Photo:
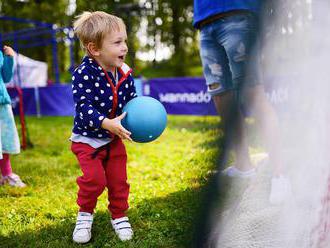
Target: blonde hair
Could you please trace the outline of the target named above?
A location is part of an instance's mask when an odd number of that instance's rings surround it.
[[[118,31],[125,30],[126,32],[126,27],[122,19],[116,16],[107,13],[102,11],[90,12],[86,11],[81,14],[77,16],[73,24],[74,28],[74,32],[79,39],[82,48],[87,51],[86,47],[89,42],[93,42],[98,48],[101,48],[102,44],[104,38],[107,33],[111,33],[113,31]]]

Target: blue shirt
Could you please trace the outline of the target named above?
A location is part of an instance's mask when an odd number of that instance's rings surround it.
[[[72,132],[87,137],[104,139],[112,136],[109,131],[102,128],[101,125],[104,118],[113,118],[121,114],[122,110],[126,103],[137,96],[132,75],[131,74],[131,70],[125,63],[121,68],[117,68],[118,74],[118,82],[117,84],[111,73],[106,72],[95,60],[86,56],[81,64],[74,72],[72,78],[72,85],[73,97],[75,104],[75,111],[74,126]]]
[[[238,10],[245,10],[253,12],[257,12],[259,10],[261,2],[260,0],[194,0],[194,21],[193,23],[194,27],[198,27],[198,23],[214,15],[231,11]]]

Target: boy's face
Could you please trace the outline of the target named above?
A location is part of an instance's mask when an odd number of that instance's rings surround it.
[[[119,31],[113,31],[110,33],[106,34],[102,44],[102,47],[98,49],[97,48],[98,52],[95,58],[104,68],[105,70],[109,71],[113,71],[115,67],[121,67],[125,59],[128,49],[126,42],[127,38],[127,35],[125,30],[121,30]]]

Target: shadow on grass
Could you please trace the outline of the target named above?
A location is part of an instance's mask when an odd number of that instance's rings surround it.
[[[192,243],[196,217],[201,204],[200,198],[201,192],[201,188],[190,188],[173,193],[163,198],[154,198],[143,201],[137,205],[133,205],[128,214],[135,233],[133,240],[124,243],[119,241],[111,228],[109,221],[109,216],[107,212],[97,212],[94,217],[93,234],[93,240],[88,244],[83,247],[139,247],[143,248],[150,247],[191,247]],[[54,219],[54,225],[37,227],[33,230],[27,231],[20,233],[11,233],[5,237],[0,237],[0,247],[77,247],[82,246],[73,243],[71,238],[73,229],[75,224],[75,218],[71,216],[67,216],[60,219]]]
[[[200,206],[210,204],[206,197],[202,197],[201,188],[189,188],[185,190],[178,191],[161,198],[153,198],[142,201],[137,204],[133,203],[128,214],[130,218],[135,234],[133,240],[123,243],[118,240],[110,226],[108,212],[96,212],[93,230],[93,239],[89,244],[83,245],[77,245],[72,242],[72,233],[75,223],[75,218],[71,212],[67,212],[59,218],[55,217],[51,220],[32,225],[25,226],[21,223],[17,223],[19,227],[5,237],[0,236],[0,247],[110,247],[124,247],[145,248],[164,247],[168,248],[175,247],[191,247],[194,240],[193,236],[197,233],[194,230]],[[168,125],[172,129],[186,129],[190,132],[196,132],[206,131],[219,128],[219,121],[214,118],[204,118],[200,120],[194,117],[188,118],[183,117],[174,120]],[[217,147],[219,142],[217,136],[209,141],[205,141],[198,145],[202,148],[208,147]],[[43,151],[44,144],[52,144],[51,140],[47,140],[42,142],[37,143],[35,150]],[[54,156],[58,155],[54,146],[49,149],[49,145],[47,155]],[[69,164],[73,163],[71,157],[65,156],[62,161]],[[206,177],[195,180],[205,185]],[[69,175],[72,173],[64,171]],[[30,193],[28,190],[24,195]],[[54,168],[55,172],[59,168]],[[65,161],[69,159],[71,162]]]

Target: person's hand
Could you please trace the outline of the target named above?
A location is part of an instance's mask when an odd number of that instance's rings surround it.
[[[5,55],[9,56],[14,57],[15,53],[13,49],[9,46],[4,46],[3,49]]]
[[[111,119],[105,118],[102,123],[102,128],[103,128],[118,136],[122,139],[126,139],[130,141],[132,141],[131,136],[130,138],[131,133],[122,126],[120,121],[126,116],[126,111],[119,116],[113,119]]]

